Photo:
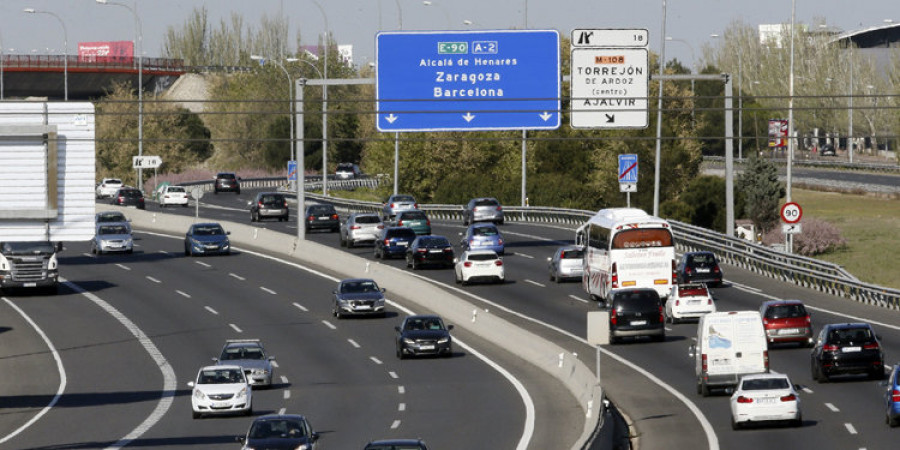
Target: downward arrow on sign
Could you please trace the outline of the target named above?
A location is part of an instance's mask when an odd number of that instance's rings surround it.
[[[606,123],[615,123],[615,115],[605,114],[606,118]]]
[[[398,117],[393,114],[390,114],[386,119],[388,122],[392,124],[393,122],[397,120]]]
[[[464,116],[462,117],[468,122],[470,122],[476,117],[473,115],[469,112],[466,112],[468,113]]]

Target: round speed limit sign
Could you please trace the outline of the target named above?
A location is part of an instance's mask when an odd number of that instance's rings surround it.
[[[780,212],[781,217],[782,221],[788,224],[794,224],[799,223],[802,217],[802,210],[799,204],[792,202],[788,202],[783,205]]]

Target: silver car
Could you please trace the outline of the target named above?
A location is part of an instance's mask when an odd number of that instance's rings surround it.
[[[130,227],[127,222],[99,222],[96,226],[96,231],[91,246],[91,253],[95,254],[99,254],[115,252],[120,253],[124,252],[129,254],[133,252],[133,239]]]
[[[583,263],[584,251],[583,247],[577,246],[564,246],[559,248],[555,251],[553,256],[548,258],[548,262],[549,276],[550,280],[559,283],[566,279],[581,279],[583,274]]]
[[[400,194],[389,196],[383,206],[383,217],[385,221],[393,221],[398,212],[418,209],[418,205],[414,197],[410,195]]]
[[[341,225],[340,230],[340,245],[343,247],[353,247],[360,243],[374,243],[384,226],[382,219],[376,213],[351,213]]]
[[[337,287],[333,292],[333,305],[332,314],[339,319],[352,315],[376,315],[382,317],[386,316],[384,288],[380,288],[374,280],[362,278],[340,280]]]
[[[274,377],[274,368],[272,362],[276,360],[274,356],[268,356],[259,339],[235,339],[226,341],[219,358],[212,358],[220,366],[241,366],[247,378],[248,385],[271,387]]]
[[[502,225],[504,223],[504,219],[502,207],[497,199],[486,197],[474,198],[469,201],[465,207],[463,213],[463,220],[465,226],[476,222],[491,222]]]

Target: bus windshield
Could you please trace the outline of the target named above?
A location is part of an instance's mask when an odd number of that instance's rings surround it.
[[[663,247],[669,247],[673,246],[671,231],[665,228],[644,228],[642,229],[629,229],[620,231],[614,235],[610,249],[617,249],[654,248]]]

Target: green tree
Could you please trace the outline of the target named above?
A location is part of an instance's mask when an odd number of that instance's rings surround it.
[[[747,217],[752,220],[756,228],[764,233],[773,228],[779,219],[779,201],[785,194],[784,186],[778,179],[777,168],[774,163],[767,159],[751,156],[743,172],[737,181],[736,186],[745,198],[744,211]]]

